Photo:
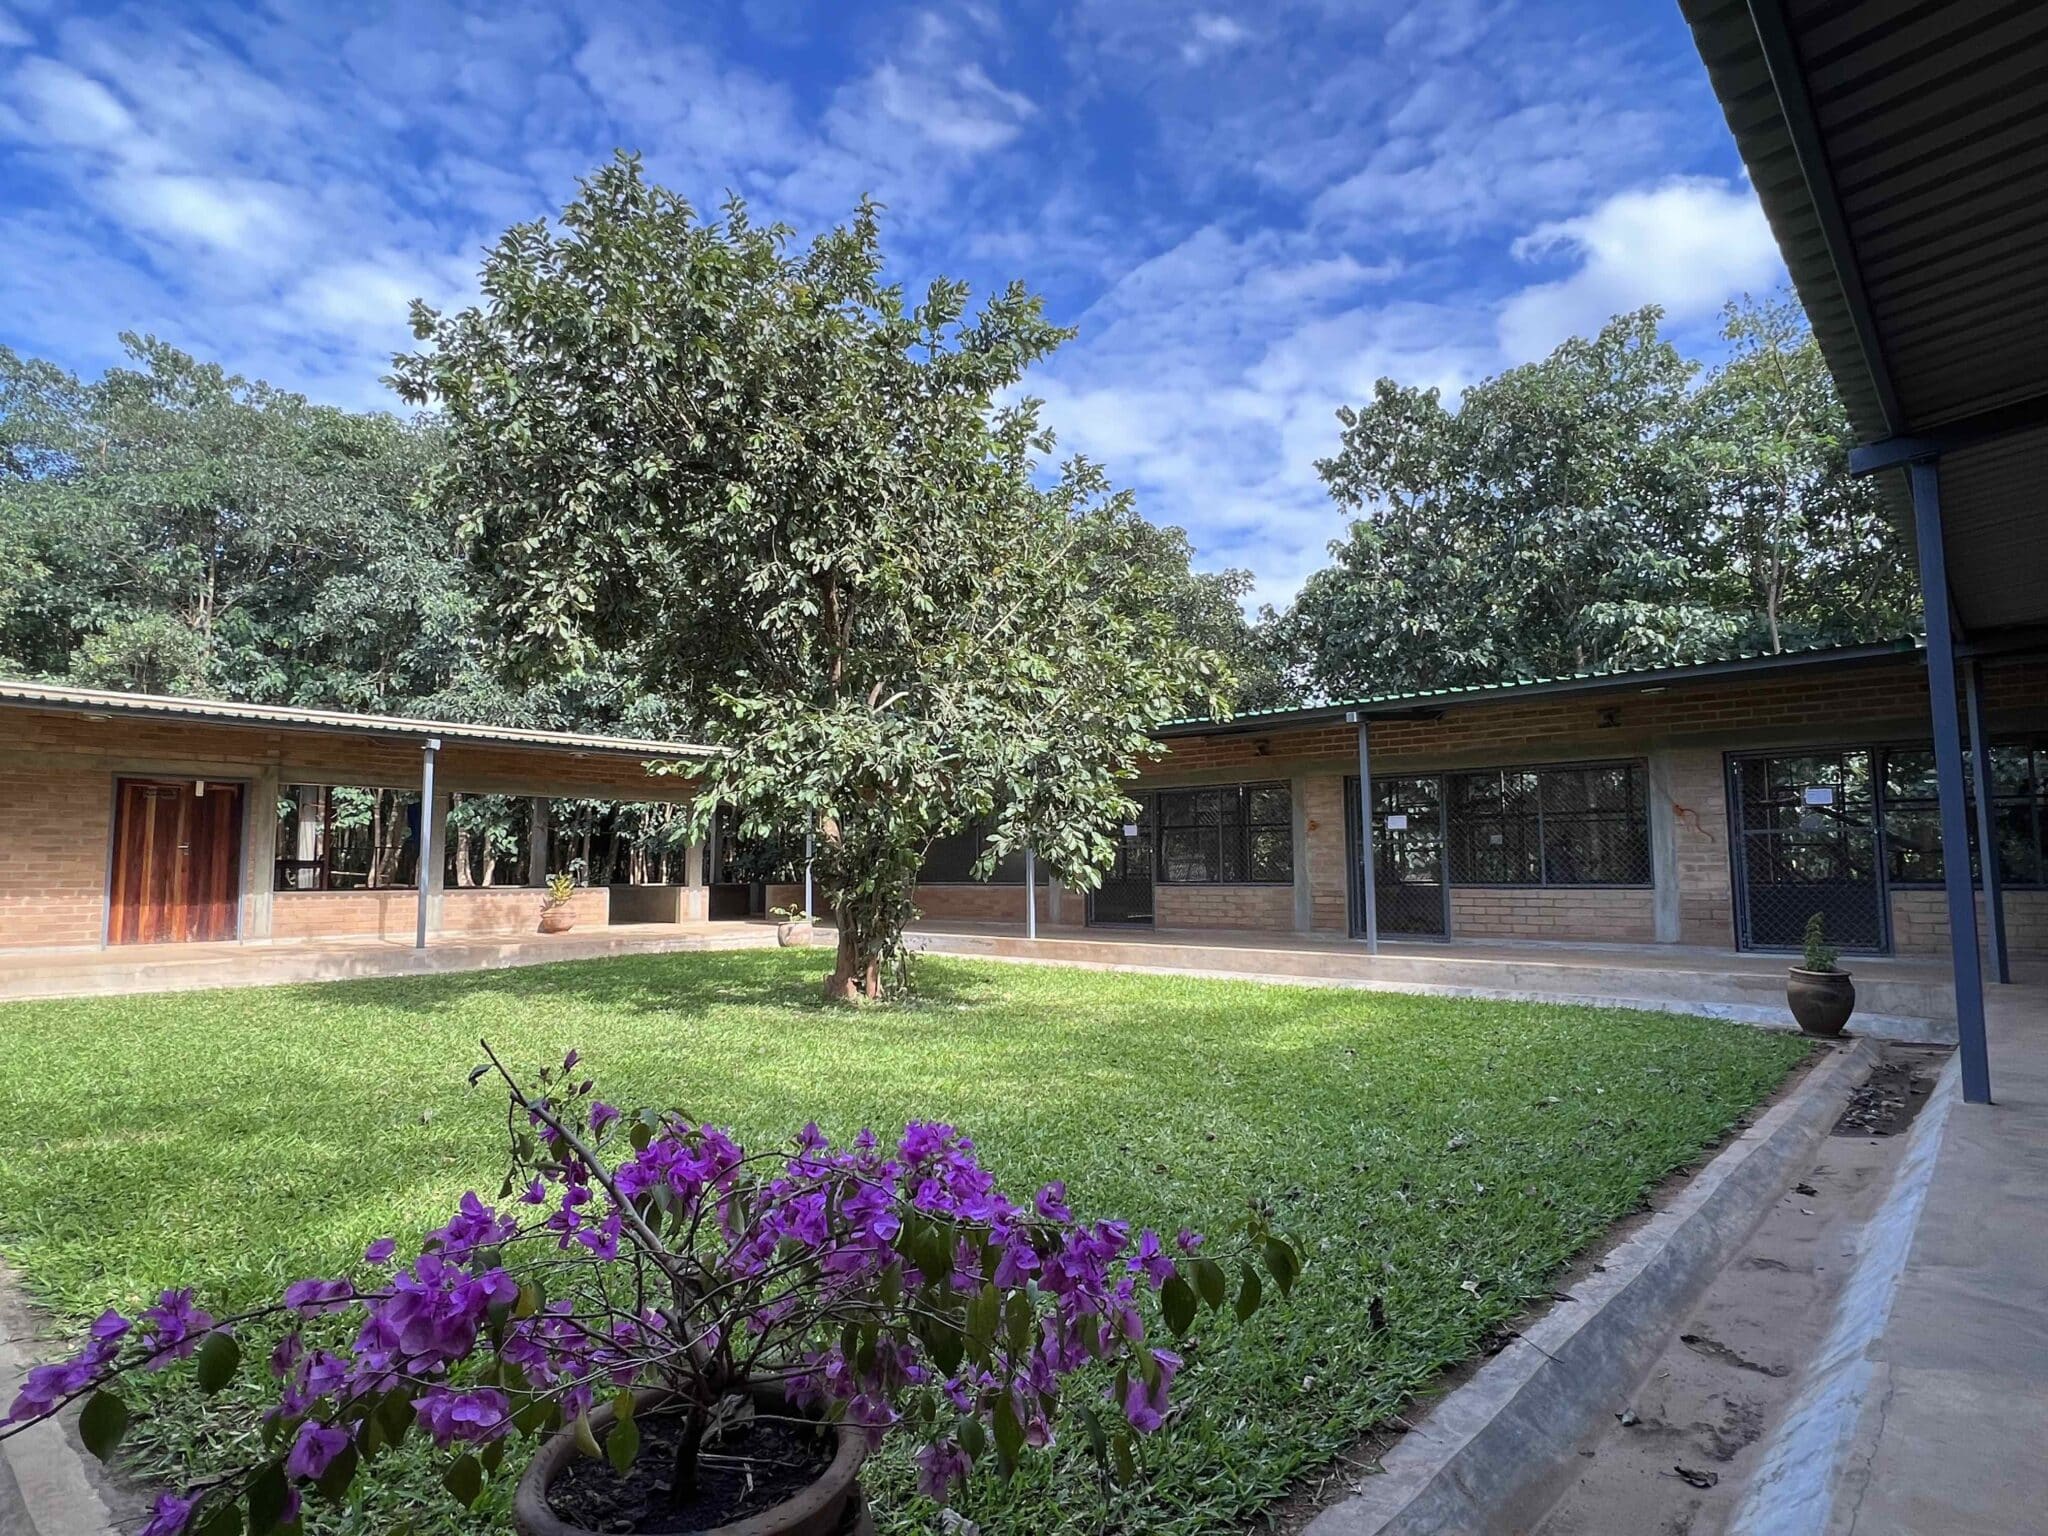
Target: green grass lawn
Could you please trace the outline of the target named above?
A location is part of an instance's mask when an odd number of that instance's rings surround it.
[[[423,1231],[468,1187],[494,1193],[502,1172],[502,1099],[464,1083],[482,1035],[511,1063],[536,1065],[579,1047],[614,1103],[672,1102],[770,1141],[815,1118],[833,1135],[936,1117],[967,1127],[1013,1192],[1064,1176],[1078,1214],[1228,1230],[1250,1196],[1270,1201],[1310,1262],[1290,1301],[1237,1325],[1207,1321],[1170,1430],[1149,1440],[1146,1488],[1105,1501],[1083,1456],[1042,1458],[1008,1487],[981,1482],[962,1507],[988,1533],[1229,1531],[1272,1502],[1547,1290],[1556,1268],[1735,1123],[1807,1053],[1800,1039],[1717,1022],[1663,1015],[924,959],[917,1001],[854,1012],[817,1002],[823,952],[749,952],[628,958],[490,973],[263,990],[0,1005],[0,1249],[59,1314],[78,1319],[182,1280],[227,1303],[351,1261],[372,1237]],[[499,1503],[464,1517],[402,1451],[333,1528],[388,1532],[404,1506],[422,1531],[497,1529]],[[177,1455],[211,1456],[248,1430],[233,1393],[202,1414],[191,1398],[166,1397],[142,1441],[148,1471]],[[930,1512],[911,1503],[901,1457],[868,1476],[886,1529],[930,1530]]]

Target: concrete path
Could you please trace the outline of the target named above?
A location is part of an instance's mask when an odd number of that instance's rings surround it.
[[[1368,954],[1362,942],[1316,934],[1270,934],[1238,930],[1057,928],[1027,940],[1014,925],[930,921],[912,930],[911,945],[921,951],[1137,972],[1202,974],[1230,978],[1493,1000],[1586,1004],[1695,1014],[1786,1028],[1793,1027],[1784,997],[1788,956],[1679,945],[1573,944],[1532,941],[1383,942],[1378,956]],[[1858,994],[1857,1031],[1867,1036],[1914,1042],[1952,1043],[1956,1031],[1952,982],[1945,966],[1929,960],[1857,956],[1852,964]]]
[[[121,1527],[132,1528],[143,1506],[139,1496],[110,1486],[75,1434],[75,1412],[0,1442],[0,1536],[112,1536]],[[11,1402],[29,1366],[63,1354],[63,1343],[46,1335],[36,1314],[23,1300],[12,1276],[0,1265],[0,1404]]]
[[[370,937],[242,943],[195,943],[0,954],[0,1000],[116,995],[487,970],[625,955],[774,946],[776,939],[772,922],[750,920],[675,924],[620,924],[546,935],[531,932],[441,936],[420,950],[407,940]]]
[[[1866,1331],[1860,1361],[1869,1371],[1853,1434],[1829,1469],[1825,1522],[1806,1526],[1818,1536],[1998,1536],[2048,1530],[2048,986],[1988,987],[1993,1106],[1950,1105],[1921,1188],[1900,1190],[1901,1201],[1918,1200],[1918,1213],[1891,1296],[1864,1303]],[[1745,1530],[1773,1536],[1790,1529],[1767,1502]]]

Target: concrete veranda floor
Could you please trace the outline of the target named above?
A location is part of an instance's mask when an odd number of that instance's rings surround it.
[[[1792,1024],[1784,999],[1788,955],[1699,946],[1486,941],[1384,941],[1374,957],[1361,941],[1316,934],[1126,927],[1041,927],[1039,937],[1027,939],[1018,924],[933,921],[917,925],[912,943],[928,952],[1117,969],[1195,973],[1493,999],[1587,1003],[1693,1013],[1787,1027]],[[1858,993],[1856,1030],[1902,1040],[1953,1041],[1955,1016],[1953,986],[1946,962],[1919,958],[1846,956]],[[2021,968],[2022,978],[2048,982],[2048,964]]]
[[[773,922],[753,919],[715,922],[612,925],[549,935],[535,932],[437,935],[424,950],[415,948],[409,938],[362,937],[158,945],[0,953],[0,1000],[131,994],[482,970],[620,955],[772,946],[777,942]]]

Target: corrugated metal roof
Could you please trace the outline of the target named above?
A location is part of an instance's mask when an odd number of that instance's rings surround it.
[[[232,726],[319,731],[388,738],[414,743],[437,737],[445,742],[656,758],[705,757],[724,750],[705,745],[564,732],[544,731],[196,698],[144,694],[17,681],[0,681],[0,705],[90,714],[201,721]]]
[[[1914,654],[1923,647],[1920,638],[1910,636],[1875,642],[1809,647],[1774,653],[1738,654],[1707,661],[1651,668],[1597,670],[1551,677],[1519,679],[1463,687],[1428,689],[1378,695],[1300,708],[1247,711],[1224,719],[1192,718],[1168,722],[1157,734],[1180,735],[1280,729],[1328,723],[1353,712],[1384,715],[1538,695],[1701,683],[1736,675],[1749,675],[1821,665],[1853,665]]]
[[[1680,0],[1703,60],[1802,301],[1863,442],[1918,435],[2048,392],[2048,5],[2039,0]],[[1950,584],[1960,622],[1972,634],[2048,623],[2048,427],[2032,427],[1997,441],[1952,449],[1940,462]],[[1902,474],[1889,474],[1887,492],[1902,523],[1911,520]]]

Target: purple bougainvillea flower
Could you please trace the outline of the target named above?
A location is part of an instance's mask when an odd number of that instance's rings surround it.
[[[1040,1218],[1047,1221],[1064,1223],[1073,1220],[1072,1212],[1066,1203],[1066,1187],[1063,1180],[1055,1180],[1041,1188],[1034,1198],[1034,1207]]]
[[[1193,1254],[1201,1247],[1205,1240],[1203,1235],[1184,1227],[1177,1233],[1176,1244],[1183,1253]]]
[[[297,1281],[287,1286],[283,1298],[286,1308],[308,1316],[341,1310],[354,1298],[354,1287],[348,1280],[309,1278]]]
[[[160,1369],[174,1361],[188,1358],[196,1349],[200,1340],[213,1326],[213,1316],[193,1304],[192,1291],[187,1288],[163,1291],[157,1306],[147,1309],[141,1318],[152,1330],[152,1357],[149,1363],[151,1369]]]
[[[385,1237],[374,1241],[364,1250],[363,1259],[365,1263],[379,1266],[389,1263],[395,1254],[397,1245],[395,1238]]]
[[[349,1434],[343,1430],[311,1419],[302,1424],[285,1466],[287,1477],[314,1482],[324,1475],[335,1458],[349,1444]]]
[[[578,1050],[572,1048],[565,1056],[562,1070],[566,1073],[573,1071],[580,1059],[580,1054]]]
[[[594,1135],[600,1134],[606,1126],[620,1118],[620,1110],[602,1101],[594,1101],[590,1107],[588,1119],[590,1131]]]
[[[197,1498],[162,1492],[155,1500],[149,1520],[138,1536],[180,1536],[186,1529],[192,1511],[197,1502]]]
[[[444,1447],[455,1441],[482,1441],[500,1438],[509,1431],[510,1404],[505,1394],[495,1389],[481,1389],[459,1392],[436,1387],[414,1402],[415,1413],[437,1445]]]
[[[1143,1272],[1155,1288],[1163,1286],[1175,1273],[1172,1261],[1164,1253],[1157,1233],[1149,1228],[1140,1232],[1137,1255],[1130,1260],[1128,1267],[1133,1272]]]
[[[273,1376],[281,1378],[288,1374],[299,1358],[303,1347],[300,1334],[295,1331],[284,1336],[272,1350],[269,1360],[269,1366]]]
[[[943,1505],[947,1502],[954,1486],[965,1482],[971,1470],[971,1461],[962,1447],[954,1440],[949,1439],[926,1445],[916,1454],[918,1493]]]
[[[90,1335],[95,1341],[112,1342],[124,1337],[130,1330],[131,1323],[117,1311],[109,1308],[96,1318],[90,1328]]]
[[[95,1365],[83,1360],[36,1366],[30,1369],[5,1418],[0,1423],[28,1422],[44,1416],[60,1403],[88,1386],[95,1377]]]

